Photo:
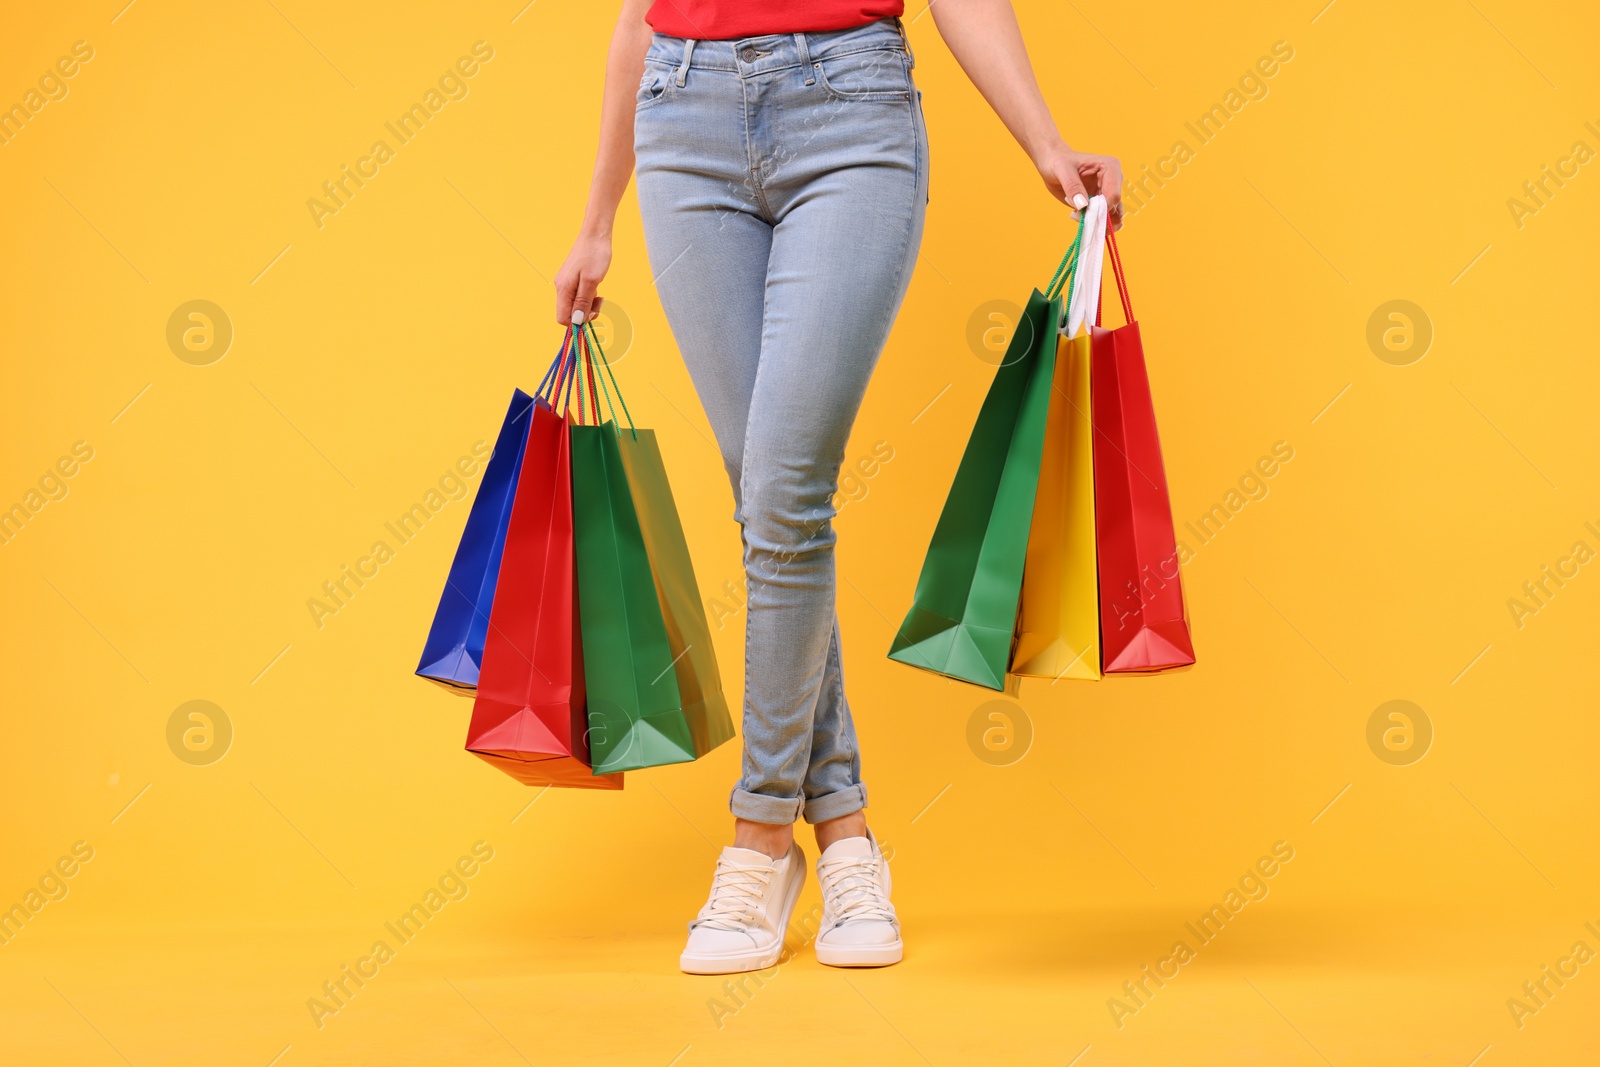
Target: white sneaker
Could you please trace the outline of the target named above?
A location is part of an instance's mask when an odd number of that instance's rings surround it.
[[[719,856],[709,899],[689,928],[689,938],[680,959],[681,971],[696,974],[722,974],[766,969],[777,963],[783,948],[785,932],[805,878],[805,856],[796,843],[783,859],[775,861],[762,852],[729,846]]]
[[[818,961],[831,966],[882,966],[900,962],[904,953],[897,916],[890,900],[891,880],[889,870],[876,841],[869,831],[867,836],[838,839],[823,852],[816,865],[823,896],[823,916],[815,944]]]

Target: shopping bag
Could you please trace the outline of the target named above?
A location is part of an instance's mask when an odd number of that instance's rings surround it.
[[[516,389],[471,507],[416,673],[468,696],[477,684],[512,503],[516,489],[533,400],[528,394]]]
[[[550,386],[544,384],[534,405],[506,536],[466,748],[525,784],[621,789],[622,775],[597,775],[590,769],[585,716],[585,676],[575,583],[573,505],[568,427],[544,393]]]
[[[1015,647],[1010,672],[1022,676],[1096,679],[1101,678],[1090,391],[1091,351],[1089,334],[1060,338],[1036,498],[1028,539]]]
[[[1011,654],[1046,427],[1062,309],[1060,282],[1067,267],[1075,265],[1076,240],[1046,293],[1032,292],[983,404],[930,543],[910,609],[888,651],[890,659],[1002,691]]]
[[[1081,222],[1078,253],[1064,297],[1064,312],[1038,489],[1029,538],[1011,673],[1022,676],[1100,678],[1099,612],[1095,545],[1092,428],[1090,416],[1090,336],[1079,329],[1096,325],[1107,204],[1103,195],[1091,199]]]
[[[580,355],[574,375],[580,423],[569,426],[573,509],[584,676],[587,693],[590,753],[596,774],[690,761],[699,755],[686,715],[672,647],[649,553],[623,461],[615,413],[602,423],[597,397],[607,369],[596,378],[594,348],[587,330],[577,334]],[[584,412],[584,391],[588,393],[590,414]],[[615,381],[606,390],[608,405]]]
[[[1108,233],[1106,245],[1127,324],[1116,329],[1091,328],[1091,409],[1094,432],[1095,501],[1103,667],[1106,673],[1149,672],[1191,665],[1195,659],[1183,594],[1170,502],[1139,327],[1134,318],[1114,234]]]
[[[696,759],[734,736],[733,724],[719,674],[709,628],[682,527],[653,429],[638,429],[636,434],[623,432],[618,439],[621,458],[650,563],[671,653],[684,715],[687,721]]]

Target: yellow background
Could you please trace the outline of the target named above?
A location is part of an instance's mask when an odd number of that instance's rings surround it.
[[[828,971],[806,951],[735,1003],[716,980],[678,975],[675,956],[724,838],[736,745],[695,764],[631,775],[624,793],[531,792],[461,751],[468,705],[410,675],[468,506],[454,501],[319,630],[305,606],[479,439],[492,439],[512,385],[532,386],[556,343],[550,283],[581,217],[611,12],[568,3],[108,2],[11,6],[0,42],[0,104],[17,101],[80,39],[95,55],[0,153],[4,202],[0,505],[10,507],[78,440],[95,454],[0,553],[6,717],[0,906],[18,902],[77,840],[95,855],[0,953],[0,1061],[159,1064],[678,1063],[1579,1064],[1600,1054],[1600,966],[1589,964],[1519,1029],[1505,1002],[1600,926],[1594,654],[1600,576],[1591,562],[1518,628],[1506,602],[1598,527],[1594,259],[1600,178],[1591,162],[1519,227],[1506,202],[1600,126],[1594,15],[1586,6],[1473,2],[1019,5],[1041,81],[1072,143],[1120,155],[1131,178],[1187,140],[1194,155],[1128,224],[1121,242],[1144,332],[1178,524],[1200,518],[1281,440],[1295,456],[1183,569],[1200,665],[1171,677],[1026,684],[1008,715],[1033,733],[1023,756],[968,746],[969,719],[995,696],[884,659],[991,368],[965,341],[974,310],[1047,281],[1070,227],[914,5],[910,27],[933,149],[932,194],[924,252],[848,454],[894,451],[840,514],[840,610],[876,831],[892,851],[908,959],[880,973]],[[617,369],[636,417],[658,431],[707,598],[740,573],[730,499],[708,429],[655,298],[630,195],[604,294],[629,313],[636,335]],[[480,839],[495,849],[469,888],[319,1030],[305,1004]],[[495,57],[344,209],[317,228],[305,204],[480,39]],[[1295,853],[1228,928],[1119,1029],[1107,1004],[1279,840]],[[220,705],[235,733],[222,761],[193,767],[167,747],[168,717],[194,698]],[[167,319],[194,298],[223,307],[235,336],[221,361],[193,367],[167,347]],[[1367,746],[1368,717],[1395,698],[1423,708],[1435,737],[1421,761],[1394,767]],[[1396,298],[1422,307],[1434,336],[1421,361],[1395,367],[1368,348],[1368,317]],[[1295,54],[1208,145],[1185,130],[1280,40]],[[715,635],[729,691],[741,685],[741,615]]]

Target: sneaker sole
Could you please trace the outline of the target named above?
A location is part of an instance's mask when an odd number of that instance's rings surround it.
[[[896,964],[903,959],[903,941],[897,940],[890,944],[830,947],[819,943],[816,947],[816,955],[819,962],[825,965],[837,967],[878,967]]]
[[[805,880],[805,868],[803,864],[797,868],[797,876],[790,885],[782,906],[782,918],[778,943],[774,948],[760,952],[752,952],[726,956],[691,956],[685,953],[680,956],[680,970],[688,974],[715,975],[765,970],[777,964],[781,956],[789,922]]]

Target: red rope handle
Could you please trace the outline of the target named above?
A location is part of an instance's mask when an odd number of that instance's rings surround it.
[[[1132,324],[1135,320],[1128,294],[1119,252],[1113,230],[1108,226],[1106,234],[1107,244],[1121,302],[1127,323]]]
[[[564,419],[574,418],[579,426],[584,423],[580,356],[579,339],[575,338],[570,350],[566,371],[561,413]],[[575,384],[578,400],[575,416],[572,407],[573,394]]]

